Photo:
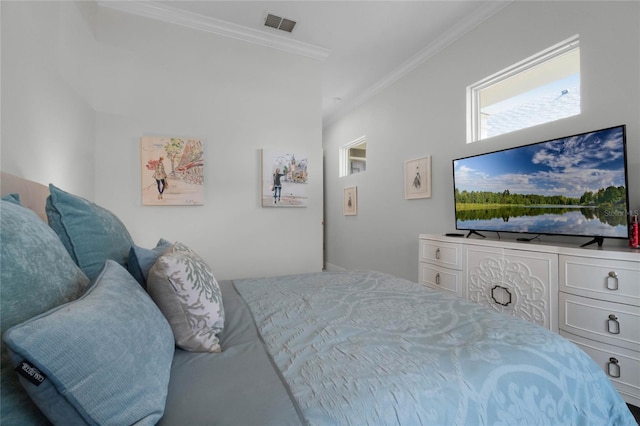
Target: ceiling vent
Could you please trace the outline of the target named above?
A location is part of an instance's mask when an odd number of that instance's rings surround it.
[[[296,21],[285,18],[280,17],[272,14],[267,14],[265,21],[265,26],[277,29],[291,33],[296,25]]]

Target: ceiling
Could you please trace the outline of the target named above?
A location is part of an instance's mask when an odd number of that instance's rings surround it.
[[[389,0],[385,1],[331,0],[248,1],[190,0],[114,1],[102,0],[100,5],[200,29],[314,58],[322,63],[322,108],[324,126],[365,101],[444,48],[506,5],[511,1],[415,0],[411,1]],[[265,17],[269,13],[297,22],[291,33],[264,26]]]

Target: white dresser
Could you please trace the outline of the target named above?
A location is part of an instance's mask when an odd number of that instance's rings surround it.
[[[633,405],[640,406],[640,250],[583,248],[533,242],[455,237],[421,234],[419,238],[419,282],[429,287],[451,292],[464,299],[486,305],[497,311],[531,321],[560,334],[577,344],[602,367],[625,400]]]

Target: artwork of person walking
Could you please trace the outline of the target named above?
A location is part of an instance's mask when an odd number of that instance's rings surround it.
[[[289,152],[283,152],[264,150],[262,152],[262,168],[261,191],[260,195],[262,207],[280,208],[287,207],[307,207],[309,198],[307,194],[308,172],[308,161],[307,157]]]
[[[156,181],[158,192],[158,200],[163,199],[163,194],[168,185],[166,180],[167,176],[164,167],[163,161],[163,157],[161,155],[156,165],[153,177]]]
[[[280,199],[282,186],[281,183],[281,177],[285,175],[281,173],[281,169],[276,167],[276,171],[273,175],[273,201],[275,205]]]
[[[148,206],[204,205],[204,174],[205,164],[203,143],[198,139],[173,137],[141,136],[140,141],[140,153],[141,175],[142,205]]]

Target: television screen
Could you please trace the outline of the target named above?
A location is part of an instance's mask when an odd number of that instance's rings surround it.
[[[627,214],[628,210],[628,197],[626,163],[626,142],[625,125],[609,128],[460,159],[453,160],[456,230],[506,232],[593,237],[600,245],[603,238],[628,238]]]

